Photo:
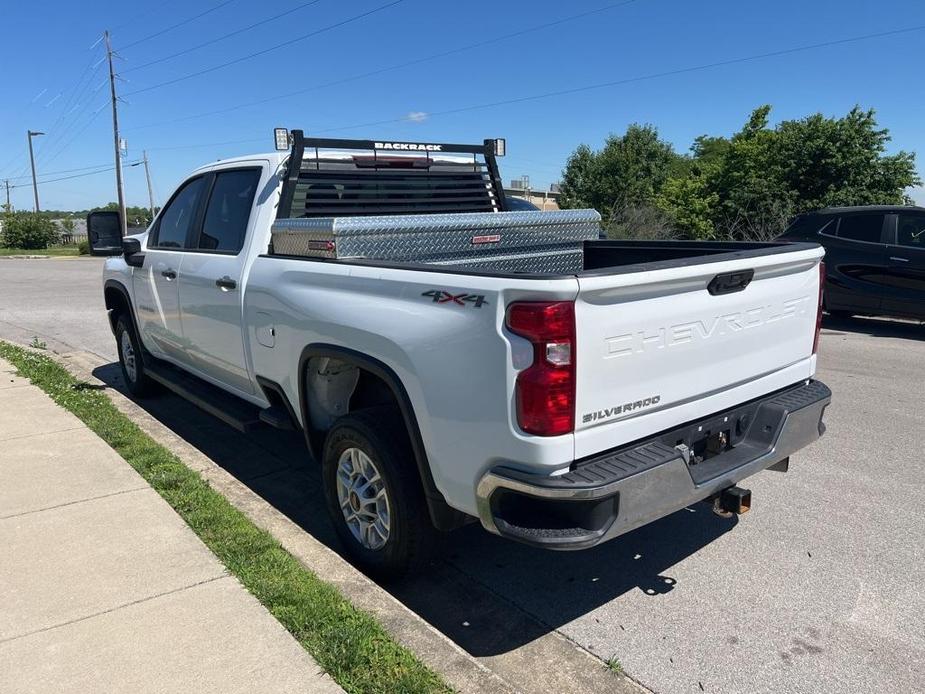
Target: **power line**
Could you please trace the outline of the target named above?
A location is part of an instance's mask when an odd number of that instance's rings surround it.
[[[158,147],[149,147],[147,151],[167,151],[191,149],[234,144],[246,144],[258,142],[268,142],[268,137],[256,138],[233,140],[219,142],[194,144],[188,145],[182,145]]]
[[[66,134],[59,137],[58,142],[63,139],[63,143],[57,151],[43,162],[47,165],[56,159],[74,143],[87,129],[95,120],[105,107],[109,105],[108,98],[104,103],[97,107],[91,114],[89,119],[79,128],[71,132],[69,138]],[[76,125],[78,119],[75,119],[72,127]],[[87,106],[90,103],[88,99]],[[85,110],[86,106],[82,109]]]
[[[90,47],[91,55],[86,67],[64,105],[60,114],[49,129],[50,134],[50,142],[39,152],[39,158],[45,166],[56,159],[69,144],[68,136],[73,136],[74,130],[92,102],[93,96],[103,84],[91,89],[94,78],[99,71],[103,60],[97,60],[93,52],[102,40],[102,36]]]
[[[868,40],[893,36],[925,30],[925,24],[911,27],[868,34],[773,51],[644,75],[525,96],[427,113],[428,117],[455,114],[475,110],[544,99],[646,81],[776,57]],[[419,117],[403,116],[403,117],[347,126],[336,127],[312,131],[316,133],[330,132],[419,120]]]
[[[72,106],[78,105],[74,103],[80,92],[86,88],[92,80],[94,75],[99,70],[100,64],[94,65],[95,61],[92,53],[91,56],[76,82],[68,97],[63,104],[60,112],[57,118],[49,128],[49,131],[54,132],[59,123],[70,113]],[[85,77],[88,84],[84,85]]]
[[[210,40],[166,56],[123,70],[123,74],[152,66],[195,51],[202,48],[248,31],[257,27],[271,22],[315,4],[322,0],[311,0],[291,9],[260,21]]]
[[[362,13],[287,41],[212,67],[208,68],[134,91],[126,93],[125,96],[131,96],[174,84],[207,74],[283,48],[317,35],[359,20],[404,2],[404,0],[392,0],[392,1]]]
[[[315,85],[290,92],[221,109],[150,124],[135,126],[125,130],[134,130],[187,121],[215,115],[219,115],[248,107],[288,98],[313,91],[354,81],[396,70],[417,65],[434,60],[483,47],[580,19],[609,10],[615,9],[640,1],[638,0],[624,0],[593,9],[491,38],[390,66]]]
[[[38,184],[41,185],[66,180],[88,176],[111,171],[115,169],[115,166],[109,166],[109,167],[95,171],[91,171],[91,172],[56,178],[38,181]]]
[[[99,164],[101,165],[96,165],[77,168],[48,172],[44,172],[44,175],[56,175],[66,173],[71,173],[77,171],[85,171],[102,167],[108,164]],[[17,180],[27,178],[31,178],[31,176],[22,176],[20,177],[10,177],[9,180]]]
[[[194,16],[151,34],[121,47],[121,51],[131,48],[149,40],[155,38],[175,29],[190,23],[215,11],[216,11],[236,0],[225,0],[217,5]]]
[[[888,37],[925,30],[925,25],[918,25],[910,27],[866,34],[802,46],[783,49],[643,75],[520,97],[432,112],[427,114],[428,118],[459,113],[493,107],[543,99],[635,83],[744,63],[868,40]],[[351,125],[311,130],[312,134],[324,133],[406,122],[416,122],[420,120],[420,115],[400,117]],[[266,141],[264,138],[153,148],[148,149],[177,150]]]
[[[115,32],[125,27],[135,23],[140,19],[162,9],[167,6],[176,2],[178,0],[166,0],[166,1],[144,10],[131,18],[113,27],[112,31]]]
[[[62,104],[60,112],[50,128],[46,128],[52,135],[52,141],[48,147],[42,147],[38,153],[38,159],[55,144],[60,138],[56,137],[57,129],[59,125],[64,123],[76,107],[75,98],[86,89],[85,81],[91,80],[94,73],[93,57],[92,55],[71,88],[67,90],[69,94]],[[25,156],[25,151],[18,153],[2,167],[4,170],[13,166],[21,157]],[[36,102],[41,95],[46,92],[46,87],[38,96],[33,98],[32,103]]]
[[[79,174],[44,180],[38,180],[36,185],[40,185],[89,176],[112,171],[117,167],[111,165],[104,168]],[[31,184],[20,184],[18,185],[9,185],[10,189],[31,187]],[[139,160],[135,162],[128,162],[125,166],[133,166],[143,162]]]
[[[49,129],[52,136],[48,146],[43,148],[40,158],[43,159],[43,164],[47,164],[55,159],[61,151],[54,149],[66,141],[70,132],[77,124],[85,113],[92,102],[92,97],[95,90],[89,90],[93,77],[99,72],[99,64],[89,75],[80,92],[83,100],[74,102],[67,111],[63,111]]]

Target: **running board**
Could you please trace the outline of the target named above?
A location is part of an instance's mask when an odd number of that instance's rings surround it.
[[[159,362],[146,364],[146,373],[151,379],[237,430],[246,433],[263,425],[260,408],[218,388],[165,362]]]

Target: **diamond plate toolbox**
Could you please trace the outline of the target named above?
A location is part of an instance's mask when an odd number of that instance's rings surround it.
[[[562,210],[558,211],[533,211],[281,219],[272,226],[273,253],[278,254],[333,259],[358,258],[496,269],[532,268],[543,272],[581,270],[582,242],[599,239],[600,216],[595,210]]]

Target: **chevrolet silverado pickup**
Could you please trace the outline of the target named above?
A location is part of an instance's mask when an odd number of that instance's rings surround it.
[[[88,224],[93,253],[105,256],[104,294],[126,387],[138,398],[164,386],[244,432],[258,426],[302,431],[312,457],[319,462],[328,512],[349,557],[371,573],[398,576],[423,559],[436,534],[476,520],[489,532],[538,547],[567,550],[591,547],[695,503],[707,500],[721,515],[748,511],[751,494],[737,484],[763,469],[787,470],[790,455],[820,437],[830,390],[815,378],[824,270],[822,248],[814,243],[750,243],[599,240],[599,216],[593,210],[515,211],[508,209],[497,166],[504,140],[469,145],[306,138],[299,130],[283,133],[279,151],[208,163],[182,182],[143,234],[123,237],[119,213],[91,213]]]

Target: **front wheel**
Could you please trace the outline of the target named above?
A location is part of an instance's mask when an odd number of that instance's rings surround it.
[[[425,561],[431,549],[434,533],[407,433],[400,415],[392,410],[376,408],[344,416],[335,423],[326,439],[322,464],[323,483],[329,514],[348,556],[363,569],[372,575],[383,578],[398,578]]]
[[[133,397],[143,397],[151,394],[155,389],[155,384],[146,373],[142,358],[140,345],[132,323],[122,314],[117,320],[115,332],[121,370],[127,388]]]

